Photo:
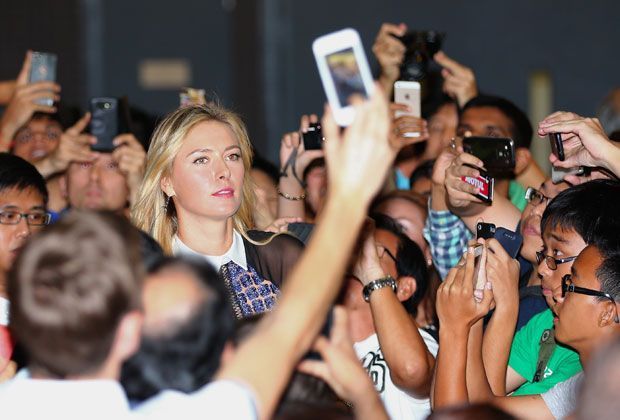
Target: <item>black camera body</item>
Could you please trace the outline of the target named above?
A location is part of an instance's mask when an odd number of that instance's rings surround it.
[[[428,72],[429,62],[441,48],[446,33],[433,30],[423,30],[421,31],[409,31],[402,36],[397,38],[405,45],[406,50],[400,70],[400,76],[399,80],[414,81],[420,81],[427,77]]]
[[[324,140],[320,123],[310,123],[308,128],[306,132],[302,133],[302,136],[305,150],[319,150],[322,148],[322,144]]]

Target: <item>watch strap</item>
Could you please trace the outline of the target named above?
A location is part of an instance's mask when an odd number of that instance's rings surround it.
[[[364,287],[362,291],[363,297],[366,302],[369,302],[371,293],[376,290],[386,287],[391,287],[395,294],[397,291],[397,286],[396,282],[392,276],[388,276],[372,281],[366,285]]]

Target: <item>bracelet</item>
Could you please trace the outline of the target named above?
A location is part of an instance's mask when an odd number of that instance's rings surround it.
[[[397,291],[397,286],[396,282],[392,276],[388,275],[387,276],[376,280],[372,281],[365,286],[362,291],[363,297],[366,302],[369,302],[371,293],[376,290],[386,287],[391,287],[395,294]]]
[[[303,193],[299,196],[293,196],[283,192],[278,187],[277,190],[278,195],[288,200],[295,201],[300,201],[305,199],[307,194]]]

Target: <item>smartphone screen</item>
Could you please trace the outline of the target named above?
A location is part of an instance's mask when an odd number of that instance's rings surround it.
[[[340,107],[345,107],[349,105],[350,97],[356,93],[366,98],[368,97],[356,58],[354,52],[353,48],[348,48],[326,55],[326,59],[336,92]]]

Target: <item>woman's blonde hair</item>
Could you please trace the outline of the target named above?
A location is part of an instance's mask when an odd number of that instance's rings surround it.
[[[145,175],[131,212],[131,219],[136,226],[150,234],[162,247],[166,254],[172,254],[172,239],[178,228],[178,220],[173,202],[161,189],[161,178],[171,175],[173,162],[190,130],[201,122],[216,121],[227,125],[233,132],[240,145],[243,164],[245,170],[243,182],[241,205],[233,217],[233,227],[245,237],[247,230],[253,226],[252,213],[255,199],[250,176],[252,157],[252,147],[244,124],[236,114],[218,105],[209,104],[182,107],[168,115],[158,126],[153,134],[148,152]]]

